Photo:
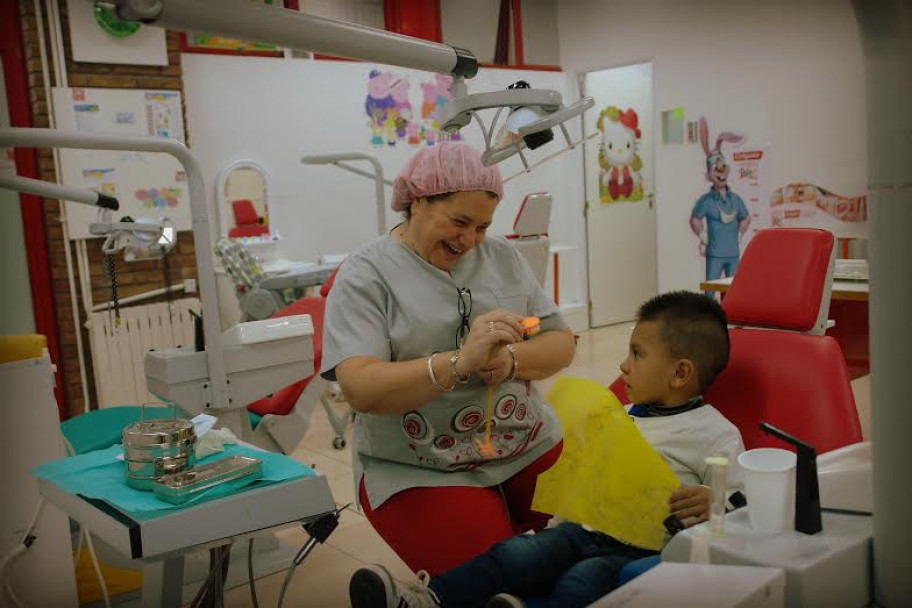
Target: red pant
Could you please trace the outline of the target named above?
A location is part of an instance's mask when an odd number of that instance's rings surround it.
[[[499,486],[484,488],[466,486],[414,488],[395,494],[375,511],[370,507],[362,476],[359,491],[362,509],[376,531],[413,571],[426,570],[433,576],[450,569],[485,551],[494,544],[530,529],[541,530],[551,516],[530,510],[538,475],[551,467],[559,457],[562,447],[560,442],[519,473]]]

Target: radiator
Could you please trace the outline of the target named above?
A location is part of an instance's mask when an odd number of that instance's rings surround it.
[[[193,318],[189,311],[200,312],[200,301],[196,298],[186,298],[172,301],[170,307],[168,302],[120,308],[121,324],[116,328],[114,310],[91,313],[88,328],[90,339],[98,405],[99,408],[122,405],[135,405],[159,400],[148,392],[144,370],[144,357],[149,350],[182,346],[193,348]]]

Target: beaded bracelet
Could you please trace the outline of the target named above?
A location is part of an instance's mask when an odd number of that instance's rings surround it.
[[[438,352],[436,351],[429,356],[427,361],[428,373],[429,380],[436,389],[443,392],[449,392],[455,388],[455,381],[452,387],[447,388],[441,385],[437,380],[434,374],[433,367],[433,362],[434,358]]]
[[[509,382],[515,380],[517,374],[518,368],[518,362],[514,345],[508,344],[504,347],[510,352],[512,359],[512,370],[510,374],[504,379],[504,382]]]
[[[460,384],[466,384],[470,378],[470,374],[464,377],[460,377],[456,369],[456,364],[459,358],[460,354],[460,350],[456,350],[453,355],[449,358],[451,373],[453,378],[454,384],[454,388],[457,383]]]

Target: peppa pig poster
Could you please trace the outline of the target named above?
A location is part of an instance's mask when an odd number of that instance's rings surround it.
[[[365,110],[368,120],[370,143],[376,148],[394,147],[398,144],[406,144],[410,146],[435,145],[438,141],[459,140],[461,136],[457,133],[451,135],[440,130],[440,111],[450,97],[449,91],[451,76],[442,74],[430,74],[414,88],[408,76],[400,73],[375,69],[369,72]]]

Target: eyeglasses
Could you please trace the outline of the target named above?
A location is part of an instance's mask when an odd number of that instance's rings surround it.
[[[470,288],[457,288],[458,298],[457,309],[461,318],[459,327],[456,332],[456,343],[457,349],[461,348],[469,331],[470,327],[469,318],[472,311],[472,297]]]

